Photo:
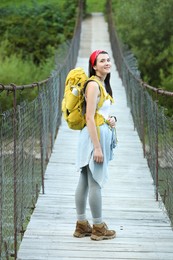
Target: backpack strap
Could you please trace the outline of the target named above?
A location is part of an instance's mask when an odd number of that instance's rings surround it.
[[[101,108],[103,104],[106,99],[110,99],[113,104],[114,102],[114,101],[112,97],[107,93],[104,87],[99,80],[94,77],[96,76],[91,76],[87,82],[90,81],[94,81],[99,85],[100,93],[100,99],[97,105],[97,109]]]
[[[97,128],[97,131],[99,139],[100,139],[100,126],[106,123],[107,124],[109,125],[109,122],[106,120],[105,119],[102,115],[98,113],[98,109],[101,108],[105,100],[110,99],[113,104],[114,102],[114,101],[112,97],[107,93],[104,87],[99,80],[96,79],[95,76],[90,77],[87,81],[87,83],[91,81],[95,81],[99,86],[100,92],[100,99],[97,105],[97,108],[94,119],[95,119],[95,123]]]

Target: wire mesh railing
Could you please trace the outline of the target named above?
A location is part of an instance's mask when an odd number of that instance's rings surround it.
[[[17,251],[19,246],[28,221],[36,203],[38,195],[41,190],[44,194],[44,174],[53,146],[61,120],[61,102],[63,97],[65,77],[70,69],[75,66],[78,54],[80,38],[82,15],[82,4],[82,0],[79,3],[78,15],[73,38],[70,44],[67,45],[61,50],[67,55],[64,57],[56,56],[57,70],[54,70],[49,78],[40,82],[23,86],[16,86],[13,84],[6,86],[0,84],[0,92],[10,92],[13,97],[13,108],[5,112],[1,113],[0,118],[0,259],[6,259],[17,258]],[[24,102],[18,105],[16,100],[16,95],[18,91],[23,91],[30,88],[35,88],[39,91],[37,97],[31,102]]]
[[[112,49],[117,69],[125,87],[128,106],[130,107],[134,122],[134,126],[137,130],[143,146],[144,155],[147,159],[148,163],[154,182],[155,187],[156,199],[160,201],[162,206],[164,204],[172,225],[173,227],[173,119],[167,116],[164,108],[160,106],[159,100],[160,94],[163,98],[170,99],[173,104],[173,92],[166,91],[162,89],[158,89],[143,82],[140,78],[140,73],[138,70],[134,56],[128,51],[123,48],[119,41],[113,19],[112,12],[111,1],[107,1],[107,14],[110,38]]]

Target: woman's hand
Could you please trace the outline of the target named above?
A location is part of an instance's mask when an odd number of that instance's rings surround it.
[[[94,148],[94,153],[93,157],[94,161],[98,163],[102,163],[103,161],[103,157],[104,159],[101,147],[99,148]]]
[[[109,124],[111,128],[115,128],[116,124],[116,121],[115,117],[109,117],[108,120]]]

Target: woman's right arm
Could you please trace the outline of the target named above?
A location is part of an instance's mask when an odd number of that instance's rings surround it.
[[[94,161],[96,161],[98,163],[102,163],[103,161],[103,155],[100,143],[98,136],[97,130],[94,118],[96,110],[97,104],[97,100],[100,93],[99,87],[97,83],[93,81],[92,81],[87,84],[85,95],[86,93],[86,121],[88,129],[94,148]]]

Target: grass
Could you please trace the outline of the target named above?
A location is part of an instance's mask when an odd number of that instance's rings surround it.
[[[1,0],[0,5],[0,7],[15,6],[17,7],[21,5],[33,6],[33,4],[46,4],[47,2],[47,0],[27,0],[27,2],[26,4],[26,0]],[[87,13],[96,12],[104,12],[104,8],[106,1],[106,0],[88,0],[86,1],[87,9]],[[62,4],[63,5],[66,0],[56,1],[58,0],[49,0],[49,3],[54,3],[52,4],[58,5]]]
[[[8,56],[4,59],[3,60],[1,55],[0,60],[0,65],[1,63],[0,72],[0,81],[5,85],[9,84],[9,82],[13,82],[17,85],[26,84],[30,84],[30,83],[39,81],[45,79],[50,75],[50,71],[54,68],[55,63],[54,61],[54,57],[50,58],[44,63],[39,66],[35,65],[32,60],[26,59],[28,60],[24,60],[18,55],[14,54],[12,55],[8,57]],[[32,82],[31,81],[32,78]]]
[[[46,0],[26,0],[28,1],[24,0],[1,0],[0,3],[0,7],[8,7],[6,6],[11,7],[9,6],[15,7],[13,6],[18,7],[22,5],[27,5],[27,7],[30,6],[32,7],[33,5],[38,4],[46,4],[48,1]],[[52,3],[59,6],[60,4],[63,5],[66,0],[56,1],[58,0],[49,0],[49,4],[50,3]]]
[[[100,1],[96,0],[87,0],[86,3],[87,11],[86,9],[87,13],[96,12],[104,12],[104,11],[106,0],[98,0]]]

